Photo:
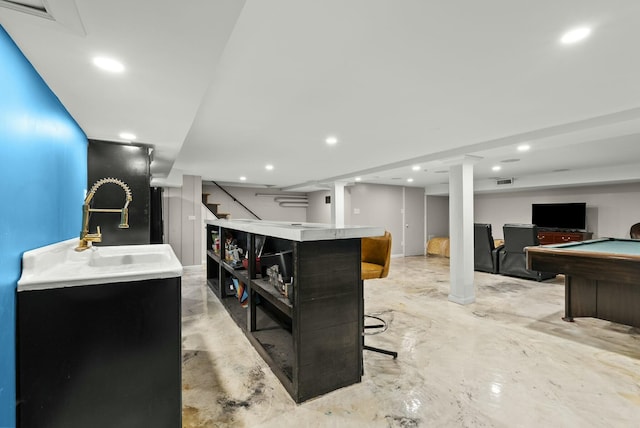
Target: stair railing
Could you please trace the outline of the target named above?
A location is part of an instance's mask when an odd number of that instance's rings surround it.
[[[211,181],[212,183],[220,189],[226,194],[235,202],[239,204],[241,206],[258,220],[262,219],[250,209],[237,199],[230,193],[216,182],[215,181]]]

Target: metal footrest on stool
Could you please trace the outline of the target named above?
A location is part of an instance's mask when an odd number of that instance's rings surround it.
[[[363,340],[363,349],[388,355],[392,356],[395,360],[399,354],[396,352],[383,349],[366,345],[364,345],[364,336],[368,335],[372,335],[379,334],[387,330],[387,322],[381,318],[376,316],[370,315],[365,315],[365,319],[370,318],[380,322],[380,324],[364,325]],[[365,331],[368,329],[375,329],[373,328],[382,330],[367,333],[369,332]]]

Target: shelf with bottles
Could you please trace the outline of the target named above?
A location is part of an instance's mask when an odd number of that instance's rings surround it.
[[[230,224],[224,221],[212,221],[208,224],[207,269],[208,283],[218,285],[212,288],[230,315],[296,402],[301,402],[344,386],[359,382],[362,374],[362,324],[363,316],[362,283],[360,279],[360,238],[300,241],[232,229],[232,234],[245,254],[243,268],[235,268],[214,251],[214,235],[210,230],[216,228],[218,236],[225,236],[225,227]],[[248,297],[243,308],[231,285],[234,279],[246,287]],[[277,280],[267,275],[267,269],[278,266]],[[290,285],[285,296],[282,292],[282,283]],[[268,223],[264,229],[274,229],[274,224]]]
[[[257,293],[263,298],[270,302],[274,306],[288,317],[292,317],[293,305],[289,297],[283,294],[266,279],[259,278],[251,280],[251,289]]]

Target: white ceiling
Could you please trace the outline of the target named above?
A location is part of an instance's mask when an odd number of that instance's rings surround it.
[[[465,156],[475,159],[474,172],[477,191],[496,191],[495,177],[515,178],[513,188],[640,181],[640,54],[640,4],[637,0],[445,1],[407,0],[190,0],[181,2],[161,0],[45,0],[50,19],[0,6],[0,22],[90,138],[119,142],[120,131],[134,132],[139,142],[155,147],[152,169],[155,185],[179,184],[183,173],[227,184],[269,186],[289,190],[313,190],[336,181],[353,181],[357,175],[365,182],[426,187],[430,193],[446,193],[447,167]],[[116,75],[103,73],[91,64],[93,55],[115,56],[125,64],[126,72]],[[563,32],[579,25],[590,25],[592,36],[570,47],[557,42]],[[338,145],[328,146],[323,140],[330,135],[338,136]],[[532,149],[519,154],[515,146],[526,141]],[[500,173],[490,170],[493,165],[502,165]],[[272,171],[264,170],[267,163],[275,165]]]

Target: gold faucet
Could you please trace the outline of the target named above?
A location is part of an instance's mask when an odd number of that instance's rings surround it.
[[[132,199],[132,194],[128,185],[121,180],[114,178],[104,178],[99,180],[92,186],[85,199],[83,205],[83,224],[78,247],[75,248],[76,251],[82,251],[89,248],[88,242],[101,242],[101,234],[99,225],[96,233],[89,233],[89,220],[91,212],[117,212],[121,213],[121,221],[118,228],[129,228],[128,221],[128,206]],[[123,209],[105,209],[91,208],[90,203],[99,187],[106,183],[113,183],[119,185],[125,192],[126,199]]]

